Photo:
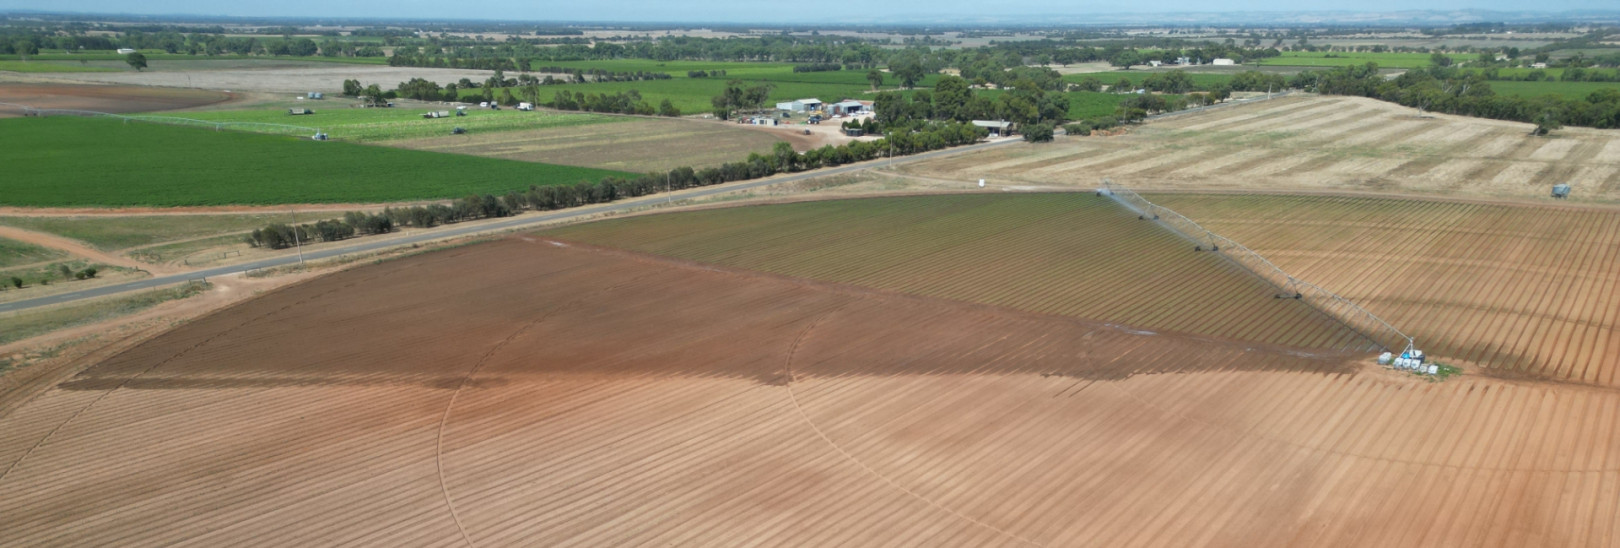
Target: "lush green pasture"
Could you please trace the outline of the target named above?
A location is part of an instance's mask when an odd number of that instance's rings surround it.
[[[1310,52],[1284,51],[1281,56],[1262,59],[1259,64],[1275,66],[1330,67],[1359,65],[1371,62],[1377,63],[1381,68],[1421,68],[1430,65],[1430,54],[1420,53],[1396,53],[1392,52],[1382,53],[1360,52]]]
[[[509,109],[498,111],[469,107],[467,116],[436,119],[422,118],[422,114],[431,111],[454,111],[453,107],[387,108],[355,108],[344,100],[290,102],[273,108],[188,112],[183,117],[208,121],[286,124],[319,128],[335,139],[367,142],[449,135],[453,127],[461,127],[471,132],[526,130],[576,126],[619,121],[624,118],[586,113],[526,112]],[[308,108],[315,112],[309,115],[288,115],[288,106]]]
[[[1063,76],[1064,80],[1071,83],[1078,83],[1089,77],[1096,78],[1104,85],[1113,86],[1123,78],[1128,80],[1135,86],[1140,86],[1144,80],[1155,74],[1162,74],[1166,71],[1111,71],[1113,72],[1072,74]],[[1232,81],[1232,74],[1223,74],[1188,72],[1186,73],[1195,85],[1201,88],[1207,88]]]
[[[1555,95],[1568,99],[1584,100],[1592,92],[1604,89],[1620,89],[1620,83],[1606,82],[1568,82],[1546,81],[1491,81],[1487,83],[1496,95],[1517,95],[1527,97],[1537,97],[1545,95]]]
[[[362,203],[461,197],[471,193],[500,193],[535,185],[570,184],[624,173],[603,170],[311,140],[300,138],[99,119],[53,117],[0,119],[0,164],[7,167],[0,204],[16,206],[162,206],[344,202]]]
[[[29,73],[93,72],[111,72],[116,70],[100,67],[72,64],[32,61],[20,61],[0,60],[0,71],[5,71]]]
[[[28,243],[4,238],[0,238],[0,267],[7,267],[22,264],[26,264],[57,259],[62,257],[66,254],[58,250],[39,246]]]
[[[689,71],[698,71],[727,70],[727,78],[747,77],[759,74],[775,74],[785,72],[791,72],[793,64],[783,63],[723,62],[719,61],[661,61],[645,59],[613,59],[607,60],[557,61],[534,60],[532,68],[557,67],[586,70],[597,69],[619,72],[664,72],[679,78],[686,78]]]
[[[1118,109],[1118,105],[1128,97],[1128,95],[1096,92],[1071,92],[1068,94],[1069,104],[1068,118],[1072,120],[1088,119],[1114,115]]]

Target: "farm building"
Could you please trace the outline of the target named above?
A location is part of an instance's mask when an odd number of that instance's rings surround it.
[[[1234,60],[1227,58],[1216,58],[1212,60],[1212,65],[1223,66],[1230,66],[1236,64]]]
[[[1004,120],[972,120],[972,125],[985,128],[989,130],[991,136],[998,136],[1011,135],[1013,131],[1012,123]]]
[[[297,107],[293,108],[288,108],[288,115],[309,115],[314,113],[313,110],[306,108],[300,108]]]
[[[847,99],[833,104],[828,107],[831,115],[853,115],[858,113],[870,111],[870,107],[871,103],[867,102]]]
[[[115,51],[119,54],[125,55],[134,53],[138,50],[131,48],[120,48]]]
[[[788,102],[780,102],[775,105],[778,110],[796,112],[803,112],[819,110],[822,108],[823,102],[815,98],[806,98]]]

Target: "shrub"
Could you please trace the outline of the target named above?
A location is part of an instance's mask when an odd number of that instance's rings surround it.
[[[1084,121],[1068,124],[1063,126],[1065,131],[1068,135],[1079,136],[1089,136],[1093,130],[1090,124]]]
[[[14,276],[10,278],[10,282],[14,287],[19,289],[23,287],[24,283],[22,279]]]
[[[1052,123],[1039,123],[1026,126],[1023,130],[1023,139],[1028,142],[1051,142],[1054,137],[1054,127]]]
[[[98,272],[97,268],[89,267],[82,271],[82,274],[84,274],[85,278],[95,278]]]

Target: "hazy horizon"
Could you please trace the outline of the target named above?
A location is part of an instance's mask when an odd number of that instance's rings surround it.
[[[1279,19],[1310,19],[1314,14],[1327,21],[1337,20],[1332,16],[1358,15],[1344,20],[1367,21],[1367,15],[1385,15],[1394,20],[1418,12],[1450,12],[1478,10],[1520,14],[1557,14],[1576,11],[1616,11],[1612,0],[1550,0],[1529,9],[1522,3],[1503,0],[1423,1],[1371,0],[1351,6],[1339,2],[1262,0],[1237,0],[1215,4],[1185,0],[1098,1],[1078,3],[1055,0],[1030,0],[1011,6],[988,7],[984,2],[963,0],[902,0],[877,4],[829,4],[806,8],[804,3],[775,0],[723,0],[708,2],[663,2],[651,0],[624,0],[610,5],[492,0],[471,8],[424,0],[333,2],[310,0],[293,0],[272,4],[228,4],[197,0],[134,3],[103,0],[63,0],[43,10],[39,4],[0,0],[0,11],[146,16],[281,18],[305,18],[546,21],[551,22],[815,24],[839,23],[852,25],[956,22],[966,24],[977,22],[1074,24],[1089,16],[1104,20],[1156,16],[1182,20],[1195,15],[1247,15],[1257,22]],[[1232,17],[1222,17],[1219,22],[1232,22]]]

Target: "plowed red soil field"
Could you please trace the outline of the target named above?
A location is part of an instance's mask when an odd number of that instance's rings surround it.
[[[1367,198],[1164,194],[1149,198],[1180,212],[1212,230],[1244,243],[1295,275],[1343,295],[1414,335],[1426,351],[1449,360],[1481,366],[1491,373],[1531,376],[1611,387],[1620,386],[1620,214],[1617,210]]]
[[[1059,316],[805,281],[524,236],[349,270],[275,292],[185,325],[107,361],[0,417],[0,545],[631,545],[889,545],[1298,546],[1613,545],[1620,534],[1620,393],[1586,387],[1516,383],[1480,376],[1436,384],[1359,365],[1365,354],[1292,349],[1165,332],[1153,333]]]
[[[232,98],[229,94],[207,90],[134,86],[94,85],[4,84],[0,84],[0,102],[19,104],[40,108],[86,110],[117,113],[145,112],[180,109],[223,102]],[[22,111],[9,107],[0,107],[0,117],[20,116]]]

